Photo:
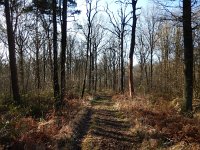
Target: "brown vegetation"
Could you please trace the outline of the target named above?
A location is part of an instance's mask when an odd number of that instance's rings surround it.
[[[6,108],[7,110],[1,110],[1,124],[0,139],[2,147],[6,148],[23,149],[36,149],[36,147],[40,149],[56,149],[56,147],[62,146],[61,142],[65,137],[65,142],[70,139],[75,128],[79,121],[85,117],[80,115],[86,115],[83,113],[84,107],[88,103],[84,100],[76,99],[72,99],[73,96],[69,96],[71,99],[65,99],[64,105],[57,115],[52,107],[51,100],[45,101],[41,100],[40,106],[37,102],[34,107],[30,100],[30,103],[26,105],[30,107],[25,108],[17,107],[10,105],[5,105],[4,109]],[[42,103],[44,103],[46,107],[50,106],[45,112],[41,113],[36,110],[46,110],[42,108]],[[28,114],[28,109],[35,109],[35,111],[31,111]],[[75,120],[80,119],[77,121]]]
[[[162,148],[182,149],[184,146],[187,149],[199,149],[200,147],[199,142],[200,144],[200,130],[199,125],[200,121],[198,117],[192,118],[188,118],[191,116],[182,116],[177,108],[178,102],[166,100],[161,97],[145,96],[147,97],[137,97],[132,100],[125,96],[121,95],[117,95],[112,98],[116,101],[116,108],[126,113],[127,117],[131,119],[132,129],[133,134],[138,137],[138,141],[141,145],[140,149],[145,149],[145,148],[149,149]]]

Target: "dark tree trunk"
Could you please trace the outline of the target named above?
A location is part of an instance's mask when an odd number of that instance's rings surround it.
[[[137,20],[136,15],[136,8],[137,0],[132,0],[132,9],[133,17],[132,28],[131,39],[131,43],[129,57],[129,89],[130,97],[133,97],[134,93],[133,78],[133,57],[135,45],[135,40],[136,24]]]
[[[116,60],[116,55],[114,51],[112,52],[113,54],[112,66],[113,72],[113,81],[112,88],[114,92],[116,92],[116,88],[117,82],[116,81],[117,77],[115,76],[117,76],[116,67],[115,58]]]
[[[90,49],[91,45],[90,46],[91,40],[90,38],[91,34],[91,20],[90,22],[91,18],[91,3],[89,3],[89,9],[88,14],[89,12],[88,17],[88,28],[87,43],[86,58],[85,71],[83,84],[82,89],[81,98],[83,98],[85,90],[86,84],[87,73],[88,67],[88,62]]]
[[[150,89],[152,89],[153,79],[153,49],[151,45],[151,47],[150,50],[151,48],[150,53]]]
[[[54,63],[54,75],[53,79],[54,89],[55,107],[57,111],[58,109],[60,104],[59,93],[59,89],[58,74],[58,63],[57,54],[58,56],[57,47],[57,22],[56,18],[57,20],[56,15],[56,0],[53,0],[53,47]]]
[[[91,85],[92,73],[92,53],[91,44],[91,40],[90,38],[90,42],[89,46],[90,44],[89,49],[89,56],[90,54],[89,63],[89,69],[88,82],[88,89],[90,93],[91,89]]]
[[[50,65],[51,77],[52,82],[53,80],[53,75],[54,77],[53,72],[53,66],[52,53],[52,45],[50,37],[49,33],[50,35],[49,31],[50,32],[49,30],[47,35],[48,41],[48,50],[49,56],[48,57],[48,61]]]
[[[35,81],[37,90],[39,91],[40,87],[41,89],[40,76],[40,68],[39,53],[40,47],[39,43],[40,45],[39,38],[38,34],[39,36],[38,27],[39,29],[38,24],[39,15],[39,11],[37,8],[36,15],[36,35],[35,39],[36,53],[36,68]]]
[[[63,102],[65,94],[66,88],[66,84],[65,71],[66,55],[66,47],[67,43],[66,39],[67,35],[67,0],[63,0],[63,4],[62,19],[62,36],[61,47],[62,45],[61,54],[61,103]]]
[[[95,55],[95,44],[94,42],[92,51],[91,64],[91,85],[92,93],[93,93],[95,89],[94,86],[94,68],[95,70],[94,66],[94,62],[95,58],[94,59]]]
[[[19,68],[20,66],[19,71],[20,79],[21,89],[22,87],[21,91],[24,95],[25,93],[25,87],[24,72],[24,56],[23,49],[20,45],[19,54],[19,66],[20,64]]]
[[[46,51],[46,46],[47,45],[43,44],[43,83],[45,87],[46,77],[46,62],[47,64],[46,59],[46,54],[47,56]]]
[[[13,26],[10,14],[10,11],[9,0],[7,0],[4,2],[5,8],[5,14],[6,18],[7,32],[8,41],[9,55],[9,61],[10,65],[11,79],[12,87],[13,97],[14,101],[18,104],[20,103],[20,96],[19,91],[18,80],[17,67],[16,63],[15,46],[15,42],[14,37]]]
[[[88,61],[89,55],[88,57],[89,49],[89,41],[90,31],[89,29],[87,40],[87,46],[86,59],[85,69],[84,78],[82,89],[81,98],[83,98],[85,90],[86,82],[87,75],[88,65]]]
[[[36,82],[37,86],[36,86],[38,90],[41,88],[40,77],[40,68],[39,53],[39,41],[37,35],[36,38]]]
[[[183,111],[188,112],[188,111],[192,111],[192,107],[193,91],[193,44],[192,35],[191,18],[191,0],[183,0],[183,27],[184,45],[184,66],[185,64],[184,73],[185,78],[184,81],[184,96]]]
[[[120,42],[120,47],[121,55],[120,53],[121,60],[120,58],[121,62],[121,66],[120,71],[121,71],[120,84],[120,92],[123,93],[124,93],[124,57],[123,46],[124,42],[123,44],[124,40],[124,35],[123,26],[122,28]]]
[[[95,71],[94,84],[94,90],[96,93],[97,89],[97,83],[98,79],[97,81],[98,76],[98,72],[97,71],[98,67],[97,64],[98,66],[97,59],[97,46],[95,42],[95,46],[94,57],[94,65]]]

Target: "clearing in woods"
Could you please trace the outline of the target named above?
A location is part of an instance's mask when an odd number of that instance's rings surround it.
[[[134,139],[130,131],[130,124],[127,119],[123,114],[123,113],[115,109],[114,104],[115,104],[111,99],[111,97],[106,96],[95,99],[90,102],[92,106],[91,119],[88,123],[89,123],[89,127],[87,132],[85,136],[82,139],[79,148],[83,150],[130,150],[134,149],[134,144],[135,146],[133,139]]]

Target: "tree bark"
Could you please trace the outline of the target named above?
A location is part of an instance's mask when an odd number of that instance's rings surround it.
[[[62,23],[62,36],[61,45],[62,43],[61,47],[62,45],[61,54],[61,103],[63,102],[65,94],[66,88],[66,84],[65,71],[66,55],[66,51],[67,39],[66,41],[67,35],[67,0],[63,0],[63,4],[62,19],[63,20]]]
[[[123,44],[124,40],[124,28],[122,24],[122,28],[120,40],[120,44],[121,48],[120,46],[121,55],[120,53],[121,61],[121,70],[120,68],[121,72],[120,85],[120,92],[123,93],[124,93],[124,75],[125,77],[124,72],[124,51],[123,53],[124,50],[123,49],[124,45],[123,47],[124,42]]]
[[[19,51],[19,66],[20,64],[19,73],[20,79],[21,89],[22,87],[21,91],[24,95],[25,93],[25,88],[24,73],[24,54],[22,46],[20,46]]]
[[[191,0],[183,0],[183,27],[184,45],[184,66],[185,64],[184,73],[184,101],[182,110],[185,112],[187,112],[192,111],[193,107],[192,109],[193,90],[193,42],[192,35],[191,18]]]
[[[7,30],[8,49],[9,49],[9,61],[10,65],[11,79],[12,87],[13,97],[14,101],[18,104],[20,103],[20,96],[19,91],[18,80],[17,67],[16,62],[15,45],[14,34],[12,20],[11,21],[10,11],[9,0],[5,0],[7,1],[4,1],[5,9],[6,20]]]
[[[40,68],[39,53],[39,42],[38,35],[36,35],[36,44],[35,42],[36,46],[36,85],[38,91],[41,87],[40,78]],[[36,34],[38,34],[37,32]]]
[[[135,45],[135,40],[136,24],[137,20],[136,15],[136,8],[137,0],[132,0],[132,9],[133,17],[132,28],[131,39],[131,43],[129,57],[129,91],[130,97],[133,97],[134,93],[133,78],[133,57]]]
[[[37,90],[39,91],[41,87],[40,78],[40,64],[39,55],[40,47],[39,43],[40,45],[39,38],[38,24],[39,20],[38,22],[39,16],[39,11],[37,7],[36,14],[36,29],[35,27],[36,33],[35,41],[36,55],[36,62],[35,66],[36,64],[35,68],[36,72],[35,77],[35,81]]]
[[[89,54],[91,47],[91,43],[90,45],[91,41],[91,26],[92,28],[91,23],[91,3],[89,3],[88,19],[88,28],[87,41],[86,60],[85,68],[84,79],[82,89],[81,98],[83,98],[85,90],[86,84],[86,80],[87,76],[88,64]],[[90,85],[90,80],[89,83]]]
[[[60,104],[59,93],[59,89],[58,74],[58,65],[57,54],[58,56],[57,47],[57,22],[56,18],[57,20],[56,15],[56,0],[53,0],[53,4],[52,2],[53,6],[53,51],[54,59],[53,57],[54,61],[54,75],[53,80],[54,90],[55,106],[56,110],[58,110]]]

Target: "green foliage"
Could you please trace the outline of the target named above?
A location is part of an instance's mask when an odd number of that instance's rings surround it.
[[[5,146],[11,145],[10,144],[23,134],[30,130],[32,126],[31,123],[33,119],[30,118],[34,118],[36,119],[40,118],[43,118],[45,114],[49,112],[53,107],[53,102],[54,104],[53,97],[52,99],[53,95],[52,92],[43,91],[37,95],[37,94],[30,93],[23,95],[22,96],[22,101],[21,105],[16,105],[12,102],[10,97],[5,95],[1,95],[0,114],[0,144],[2,144]],[[26,118],[24,120],[24,122],[22,118]]]
[[[19,135],[18,133],[19,132],[15,130],[15,122],[14,120],[12,121],[1,120],[0,125],[0,143],[5,145],[9,145],[7,144],[9,143]]]
[[[53,93],[45,91],[43,92],[42,92],[37,95],[33,93],[27,94],[23,96],[23,104],[21,110],[23,113],[23,115],[35,117],[33,118],[39,118],[44,117],[44,113],[45,115],[49,110],[53,108],[54,101],[53,98]]]

